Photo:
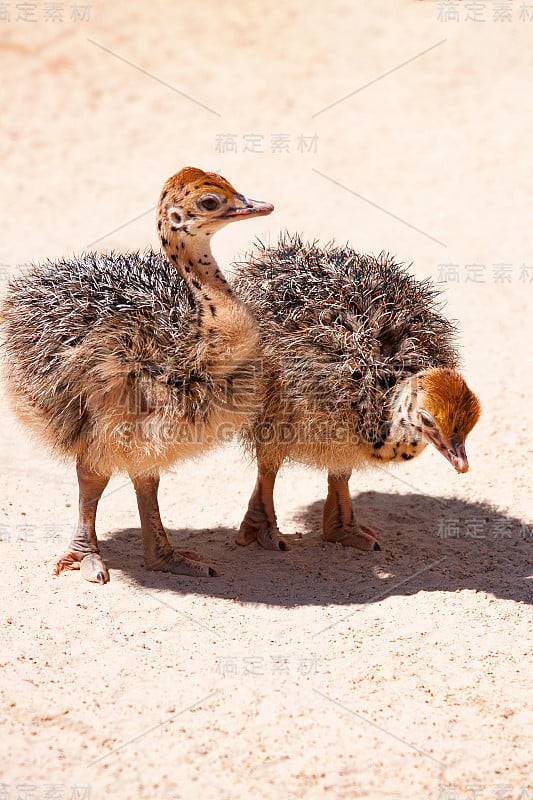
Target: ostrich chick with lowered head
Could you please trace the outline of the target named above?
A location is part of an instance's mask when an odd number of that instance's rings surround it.
[[[252,411],[256,389],[258,332],[255,320],[224,279],[211,253],[210,236],[229,222],[271,213],[272,204],[245,199],[221,176],[187,167],[166,181],[160,196],[157,215],[160,240],[167,257],[155,252],[99,255],[95,253],[34,267],[25,275],[12,281],[2,307],[1,331],[4,342],[6,384],[16,412],[56,453],[76,460],[79,489],[79,526],[67,551],[57,563],[56,572],[79,568],[87,580],[105,584],[110,577],[99,552],[95,528],[96,507],[112,473],[126,470],[137,494],[146,566],[151,569],[196,576],[215,575],[214,570],[189,553],[174,553],[162,526],[157,497],[160,471],[183,459],[196,455],[227,439],[228,429],[240,429]]]
[[[273,497],[275,477],[283,462],[292,460],[328,470],[328,492],[323,515],[324,539],[365,550],[380,549],[375,532],[354,520],[348,484],[353,468],[411,460],[430,443],[461,473],[469,469],[464,441],[480,416],[480,403],[457,370],[458,355],[453,345],[455,328],[441,313],[435,297],[438,293],[428,281],[417,281],[385,253],[377,258],[359,255],[349,247],[321,247],[284,235],[276,248],[259,245],[242,269],[233,287],[258,318],[264,363],[261,412],[251,427],[245,429],[245,442],[257,455],[258,479],[236,541],[243,546],[257,540],[264,548],[286,550],[288,545],[278,530]]]

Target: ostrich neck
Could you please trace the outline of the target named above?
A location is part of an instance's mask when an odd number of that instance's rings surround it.
[[[399,386],[396,394],[391,403],[390,428],[389,438],[395,442],[401,433],[405,434],[406,428],[411,435],[416,435],[419,430],[414,421],[416,417],[417,400],[416,383],[412,378],[406,380]]]
[[[211,250],[210,235],[175,234],[170,242],[165,236],[160,237],[167,256],[176,267],[186,282],[194,298],[200,306],[208,308],[214,303],[224,302],[226,297],[232,294],[231,288],[220,270]]]
[[[386,461],[396,461],[412,459],[425,449],[426,443],[419,428],[415,422],[416,406],[416,393],[411,379],[400,386],[390,404],[387,424],[382,436],[369,449],[370,456],[375,459]]]
[[[212,254],[209,235],[176,234],[173,232],[169,241],[162,233],[161,242],[167,256],[185,280],[195,301],[198,313],[197,322],[197,338],[206,344],[205,353],[211,360],[218,351],[224,370],[231,369],[234,362],[248,358],[255,352],[258,336],[256,323],[246,306],[233,292],[217,264]]]

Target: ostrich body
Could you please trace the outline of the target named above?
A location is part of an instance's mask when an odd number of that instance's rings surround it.
[[[58,455],[75,459],[79,484],[79,526],[67,552],[57,562],[55,571],[80,568],[85,578],[105,584],[110,576],[99,553],[94,521],[98,501],[114,471],[127,471],[134,485],[140,514],[146,567],[153,569],[198,576],[215,575],[214,570],[198,561],[193,554],[173,553],[160,519],[157,496],[160,471],[182,459],[194,456],[227,439],[228,431],[241,429],[252,411],[256,387],[257,329],[254,319],[241,300],[236,297],[217,266],[209,246],[212,233],[233,220],[267,214],[274,209],[270,204],[245,199],[221,176],[187,167],[166,181],[161,194],[157,211],[159,236],[166,256],[155,252],[100,255],[93,253],[39,265],[11,282],[2,308],[1,329],[4,347],[4,371],[9,395],[17,415]]]
[[[354,520],[348,484],[352,470],[393,461],[402,462],[418,456],[430,442],[462,473],[469,469],[463,442],[480,415],[479,402],[457,370],[458,362],[454,327],[441,313],[436,298],[438,293],[428,281],[418,281],[388,255],[363,256],[348,247],[308,245],[286,233],[275,247],[258,246],[242,269],[233,287],[258,318],[264,369],[261,411],[244,435],[245,444],[257,455],[258,479],[237,539],[242,546],[256,540],[265,548],[287,550],[287,544],[278,530],[273,497],[275,477],[283,462],[296,461],[328,471],[328,495],[324,509],[323,532],[326,539],[362,549],[380,549],[375,532]]]

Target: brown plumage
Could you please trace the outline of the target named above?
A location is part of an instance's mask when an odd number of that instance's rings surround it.
[[[11,282],[1,310],[6,387],[18,416],[58,455],[76,460],[80,489],[80,517],[78,533],[55,569],[80,568],[87,579],[105,583],[109,574],[98,552],[94,523],[97,502],[113,472],[126,470],[135,485],[140,511],[146,562],[149,568],[194,575],[214,574],[213,570],[188,556],[172,552],[160,520],[157,499],[158,473],[177,461],[195,455],[227,439],[229,430],[239,430],[252,412],[256,388],[257,326],[251,314],[233,293],[214,260],[210,246],[211,235],[230,221],[270,213],[272,205],[245,199],[222,177],[193,168],[184,168],[164,184],[157,211],[159,236],[167,257],[154,252],[98,255],[93,253],[38,265]]]
[[[241,265],[234,289],[258,318],[264,369],[261,410],[243,440],[257,455],[259,477],[237,540],[242,545],[257,539],[266,548],[286,549],[286,544],[277,527],[273,498],[274,480],[282,463],[293,460],[328,470],[329,491],[324,513],[324,534],[327,539],[363,549],[379,549],[374,532],[354,522],[347,483],[352,470],[382,462],[410,460],[431,443],[462,473],[468,468],[463,442],[480,415],[479,402],[457,370],[459,358],[454,344],[456,328],[442,315],[436,290],[429,281],[418,281],[385,253],[377,257],[360,255],[348,246],[305,244],[297,237],[284,235],[275,248],[259,244],[246,263]]]

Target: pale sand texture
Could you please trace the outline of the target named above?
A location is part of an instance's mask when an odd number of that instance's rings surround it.
[[[268,798],[532,798],[531,629],[532,515],[528,496],[531,412],[531,280],[520,280],[520,265],[533,266],[531,222],[533,23],[519,20],[520,3],[512,4],[513,22],[493,22],[493,3],[484,3],[486,23],[467,23],[462,2],[459,22],[438,22],[438,3],[413,1],[246,3],[133,2],[93,3],[90,21],[69,22],[70,2],[63,22],[43,22],[45,3],[37,3],[38,24],[19,22],[13,1],[10,21],[0,21],[2,79],[1,280],[20,263],[80,251],[96,239],[101,250],[157,246],[153,211],[126,225],[154,205],[164,179],[186,163],[220,171],[242,192],[275,203],[275,215],[227,228],[214,242],[221,265],[243,254],[255,236],[275,238],[284,227],[310,238],[348,240],[363,251],[391,250],[420,276],[438,277],[441,264],[458,264],[459,281],[445,284],[450,315],[461,320],[465,375],[483,401],[483,417],[468,443],[471,472],[459,477],[435,451],[393,470],[361,474],[351,480],[359,519],[381,531],[382,552],[366,554],[320,544],[320,518],[326,476],[297,468],[286,469],[276,491],[281,527],[295,541],[287,555],[239,548],[232,542],[254,481],[254,471],[234,447],[177,468],[162,480],[161,507],[174,544],[197,550],[219,570],[220,578],[202,581],[144,571],[134,494],[123,478],[115,478],[100,506],[99,531],[112,582],[104,587],[88,584],[75,572],[51,578],[52,563],[65,545],[76,519],[77,488],[73,469],[49,459],[2,405],[0,543],[2,596],[0,780],[16,799],[26,783],[40,800],[54,783],[62,800],[73,797],[73,786],[91,785],[90,796],[138,800]],[[263,153],[244,152],[243,134],[263,134]],[[238,153],[216,152],[218,134],[235,134]],[[466,264],[485,265],[485,283],[466,282]],[[318,135],[317,152],[297,152],[298,135]],[[272,153],[270,136],[287,133],[291,153]],[[100,48],[105,47],[172,86],[176,92]],[[493,264],[510,264],[510,282],[497,281]],[[316,118],[315,112],[371,83]]]

